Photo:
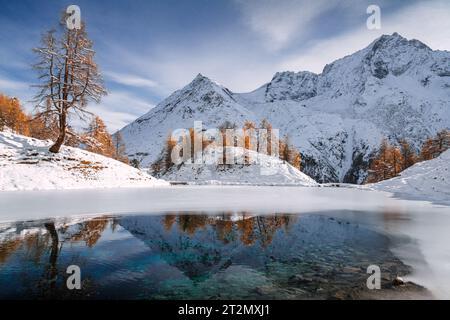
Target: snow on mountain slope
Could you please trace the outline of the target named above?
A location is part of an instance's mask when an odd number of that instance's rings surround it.
[[[207,78],[199,74],[192,82],[182,89],[175,92],[147,113],[125,127],[120,131],[126,144],[126,150],[129,157],[140,160],[142,166],[148,166],[155,161],[163,147],[168,136],[173,130],[181,128],[190,128],[194,126],[194,121],[203,121],[203,126],[214,127],[219,127],[224,121],[228,120],[237,124],[243,124],[245,120],[254,120],[254,115],[236,102],[232,94],[228,89],[224,88]]]
[[[285,185],[314,186],[318,184],[315,181],[289,164],[277,158],[255,152],[256,151],[248,151],[249,156],[258,160],[253,164],[232,164],[227,166],[217,165],[218,161],[222,155],[222,147],[217,148],[206,148],[203,154],[203,164],[190,164],[184,163],[178,166],[174,166],[161,177],[168,181],[187,182],[193,184],[216,184],[239,185]],[[226,151],[244,159],[244,149],[236,147],[225,147]]]
[[[368,185],[369,188],[376,190],[389,192],[403,196],[407,196],[416,199],[428,199],[426,200],[450,203],[450,149],[435,159],[418,163],[402,172],[400,176],[374,184]]]
[[[148,166],[158,157],[166,137],[172,129],[192,127],[194,120],[203,121],[205,127],[217,127],[226,120],[240,124],[246,120],[260,121],[266,117],[282,136],[287,134],[303,156],[303,171],[319,182],[343,182],[360,183],[364,181],[370,159],[385,136],[393,143],[404,137],[417,149],[427,137],[442,129],[450,127],[450,51],[434,51],[418,40],[408,40],[395,33],[391,35],[385,35],[372,42],[368,47],[325,66],[321,74],[306,72],[278,72],[269,83],[252,92],[239,94],[233,93],[202,76],[198,76],[192,83],[172,95],[146,114],[121,130],[126,143],[128,155],[142,160],[142,165]]]
[[[169,185],[164,181],[156,179],[134,168],[116,160],[75,148],[63,146],[59,154],[53,154],[47,151],[52,141],[44,141],[11,133],[3,130],[0,134],[0,191],[25,190],[66,189],[97,188],[128,187],[148,187]]]

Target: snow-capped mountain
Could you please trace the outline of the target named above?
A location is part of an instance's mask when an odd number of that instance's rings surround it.
[[[278,72],[269,83],[250,93],[234,93],[199,74],[188,86],[175,92],[147,113],[120,131],[127,145],[127,153],[130,157],[140,159],[142,166],[148,166],[158,157],[168,134],[174,129],[192,127],[195,120],[202,121],[205,127],[217,127],[227,120],[239,126],[246,120],[258,122],[265,118],[276,128],[280,129],[280,135],[289,135],[292,142],[302,153],[304,172],[319,182],[351,182],[360,183],[366,178],[368,162],[383,138],[388,137],[393,144],[403,137],[418,148],[425,139],[439,130],[450,127],[450,51],[434,51],[418,40],[408,40],[395,33],[380,37],[365,48],[325,66],[321,74],[306,72]]]

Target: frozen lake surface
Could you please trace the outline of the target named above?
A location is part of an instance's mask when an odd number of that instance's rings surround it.
[[[100,245],[105,247],[96,253],[103,256],[110,251],[118,250],[115,244],[127,244],[113,237],[126,235],[130,240],[146,244],[146,250],[155,251],[148,244],[155,240],[153,230],[162,230],[155,227],[160,225],[165,213],[174,212],[181,216],[194,212],[201,216],[211,217],[194,234],[182,233],[186,238],[205,236],[204,232],[217,233],[215,220],[211,218],[220,212],[229,215],[222,221],[234,221],[234,217],[247,211],[248,219],[271,219],[281,214],[293,217],[295,233],[286,233],[282,227],[275,234],[275,239],[293,240],[292,254],[300,256],[287,258],[289,254],[279,246],[274,249],[275,254],[261,254],[261,260],[248,270],[250,263],[236,257],[230,258],[231,264],[226,268],[237,272],[246,272],[256,281],[262,281],[257,287],[262,296],[274,294],[273,287],[264,285],[265,281],[295,281],[299,282],[310,281],[302,278],[295,280],[295,271],[285,271],[296,264],[289,263],[278,267],[285,274],[273,279],[260,278],[261,266],[269,265],[275,268],[276,264],[293,259],[309,261],[310,266],[317,263],[316,258],[324,259],[324,265],[347,265],[352,271],[359,267],[361,277],[364,272],[363,263],[385,261],[401,269],[401,265],[393,262],[398,257],[404,265],[413,267],[406,279],[427,287],[436,298],[450,298],[450,253],[446,247],[449,242],[450,208],[421,201],[410,201],[391,198],[387,193],[348,188],[314,187],[243,187],[205,186],[201,187],[180,187],[136,189],[6,192],[0,193],[0,242],[17,237],[16,245],[20,247],[20,243],[28,233],[49,234],[45,226],[50,222],[55,224],[55,229],[60,238],[64,238],[62,233],[64,223],[77,226],[83,230],[83,221],[98,221],[99,217],[107,215],[109,220],[103,224],[111,224],[115,218],[119,222],[119,233],[110,233],[111,226],[100,232],[92,250]],[[336,232],[321,244],[321,237],[317,237],[309,251],[297,246],[299,241],[311,241],[301,234],[302,216],[305,229],[318,236],[330,226]],[[333,221],[339,221],[352,227],[341,232],[348,245],[344,246]],[[343,261],[332,260],[332,254],[337,250],[344,250]],[[150,227],[142,232],[145,236],[141,237],[129,230],[130,225],[135,225],[135,229]],[[289,298],[303,297],[300,292],[296,295],[284,287],[281,291]],[[62,249],[61,254],[62,259],[73,259],[75,253]],[[183,283],[185,293],[195,295],[197,291]],[[244,255],[248,248],[241,243],[234,242],[236,248],[240,248]],[[20,259],[22,250],[17,248],[11,256]],[[321,251],[325,251],[312,257],[307,254]],[[170,231],[163,239],[170,242]],[[345,252],[345,248],[353,248],[356,252]],[[94,253],[80,249],[79,254]],[[113,270],[120,273],[124,266]],[[218,271],[215,276],[226,276]],[[6,253],[11,247],[11,243],[6,248]],[[315,270],[319,275],[324,270]],[[355,233],[358,228],[365,231]],[[319,225],[315,219],[322,219]],[[338,249],[332,243],[339,243]],[[212,271],[207,268],[206,274]],[[114,241],[107,242],[112,237]]]

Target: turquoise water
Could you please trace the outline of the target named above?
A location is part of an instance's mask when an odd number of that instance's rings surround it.
[[[248,212],[232,213],[183,213],[111,216],[18,222],[0,225],[0,299],[244,299],[320,299],[357,297],[358,293],[366,291],[367,267],[371,265],[381,266],[383,290],[388,289],[392,279],[409,272],[409,268],[393,255],[389,249],[392,239],[367,227],[335,217],[340,213],[287,214],[260,215]],[[75,264],[81,268],[81,290],[68,290],[66,284],[66,268]]]

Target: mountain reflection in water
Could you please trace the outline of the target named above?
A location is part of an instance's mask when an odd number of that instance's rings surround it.
[[[367,267],[374,264],[381,267],[383,288],[389,289],[392,278],[410,272],[389,250],[389,240],[386,236],[358,225],[323,214],[279,214],[259,216],[248,212],[211,214],[193,213],[173,213],[161,215],[121,216],[106,216],[94,218],[79,218],[0,224],[0,298],[7,299],[39,298],[48,299],[104,299],[289,299],[328,298],[358,298],[360,293],[366,291]],[[66,270],[69,265],[79,265],[82,275],[82,290],[68,290],[66,286]]]

